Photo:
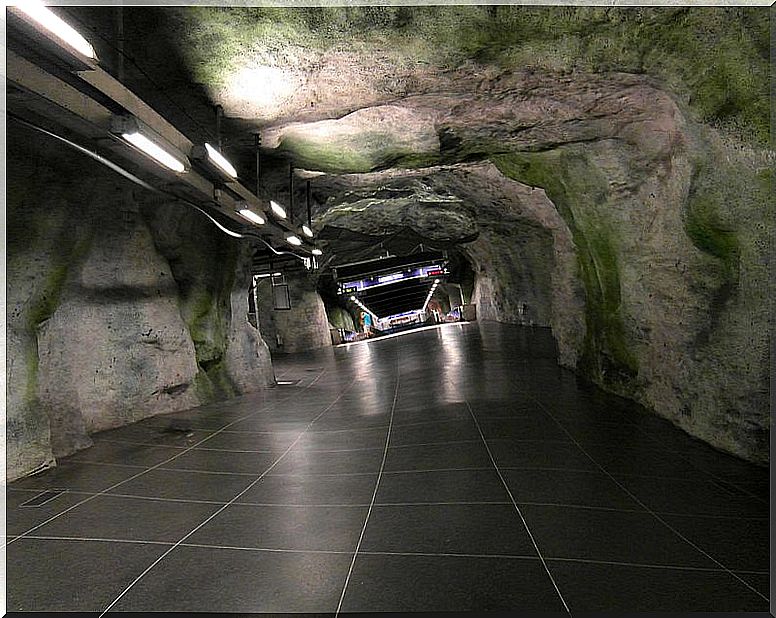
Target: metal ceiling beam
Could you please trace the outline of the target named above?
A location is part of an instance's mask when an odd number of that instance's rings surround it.
[[[104,104],[107,100],[134,116],[189,158],[195,144],[122,84],[89,59],[84,59],[85,69],[76,71],[66,80],[11,49],[6,49],[6,79],[17,91],[6,99],[9,110],[25,120],[31,120],[30,111],[50,122],[63,127],[88,140],[94,149],[94,144],[132,163],[144,172],[152,175],[167,189],[185,190],[186,197],[203,205],[207,205],[254,233],[273,239],[278,245],[286,246],[285,236],[297,231],[288,224],[278,225],[267,218],[267,223],[262,226],[252,226],[235,212],[245,203],[264,213],[265,208],[260,199],[237,181],[215,183],[193,169],[177,174],[160,166],[111,133],[111,121],[115,111]],[[294,250],[308,255],[312,247],[307,242]],[[95,90],[105,99],[101,102],[94,98]]]

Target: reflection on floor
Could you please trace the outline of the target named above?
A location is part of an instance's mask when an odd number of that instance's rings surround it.
[[[369,344],[286,358],[277,365],[278,378],[296,383],[218,404],[152,419],[95,436],[95,446],[65,460],[57,468],[8,486],[8,610],[281,612],[503,610],[768,611],[768,473],[711,449],[657,418],[637,412],[633,405],[589,387],[555,364],[552,340],[545,330],[481,323],[449,326]],[[49,488],[66,491],[39,497],[37,507],[23,505]]]

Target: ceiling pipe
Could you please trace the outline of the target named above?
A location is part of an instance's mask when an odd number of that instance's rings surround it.
[[[260,156],[261,136],[258,132],[254,134],[255,161],[256,171],[256,195],[260,200]]]
[[[289,223],[293,225],[293,209],[294,203],[293,186],[293,182],[294,172],[293,163],[289,163],[289,198],[288,217]]]
[[[223,152],[222,145],[222,137],[221,124],[223,113],[223,108],[219,103],[215,107],[216,133],[216,140],[219,152]]]
[[[310,180],[306,180],[306,194],[307,216],[307,221],[308,225],[312,230],[311,209],[311,184]]]
[[[119,82],[124,82],[124,22],[123,7],[119,6],[116,13],[116,77]]]

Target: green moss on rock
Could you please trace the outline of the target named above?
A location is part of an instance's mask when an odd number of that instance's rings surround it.
[[[273,66],[304,66],[300,59],[337,50],[370,58],[379,54],[396,67],[426,66],[433,70],[455,69],[473,61],[507,70],[527,68],[556,71],[628,72],[652,75],[688,101],[704,121],[727,124],[765,144],[769,135],[769,7],[535,7],[500,5],[496,6],[454,6],[254,8],[194,7],[170,9],[179,24],[180,47],[197,80],[215,89],[224,85],[231,74],[249,58],[256,57]]]
[[[701,162],[696,167],[683,217],[685,232],[695,247],[721,261],[725,272],[726,283],[730,283],[737,279],[740,250],[734,221],[724,215],[724,210],[720,200],[725,198],[725,190],[714,178],[715,170],[709,168],[705,162]]]
[[[579,369],[596,379],[621,391],[632,388],[631,382],[638,372],[638,363],[630,348],[625,333],[621,311],[619,270],[614,231],[606,221],[599,217],[590,205],[603,203],[608,197],[607,183],[580,148],[565,148],[541,153],[520,153],[495,155],[490,159],[506,177],[531,185],[543,188],[568,225],[575,243],[586,296],[586,333],[583,351],[580,358]]]

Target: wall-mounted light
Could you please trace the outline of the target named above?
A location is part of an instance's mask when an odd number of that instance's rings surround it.
[[[239,215],[255,224],[260,225],[265,224],[265,219],[256,213],[251,210],[247,208],[243,208],[237,211]]]
[[[299,246],[302,244],[302,240],[296,236],[295,235],[291,235],[287,237],[286,236],[286,241],[290,244],[295,246]]]
[[[313,254],[311,255],[319,256],[323,255],[323,251],[317,248],[313,248],[311,252]]]
[[[304,224],[303,224],[301,229],[306,236],[312,238],[314,234],[312,230],[308,225]]]
[[[227,159],[215,148],[208,143],[204,143],[208,158],[213,164],[231,178],[236,179],[238,175],[235,169]]]
[[[84,56],[96,60],[97,56],[92,46],[83,36],[44,5],[39,0],[23,0],[16,7],[49,33]]]
[[[178,152],[174,147],[166,145],[162,146],[164,140],[142,124],[132,116],[114,116],[112,120],[111,131],[122,136],[125,140],[162,165],[178,173],[186,172],[188,161],[186,156]]]
[[[286,219],[286,212],[284,208],[276,202],[274,200],[270,200],[270,204],[272,211],[275,215],[281,219]]]

